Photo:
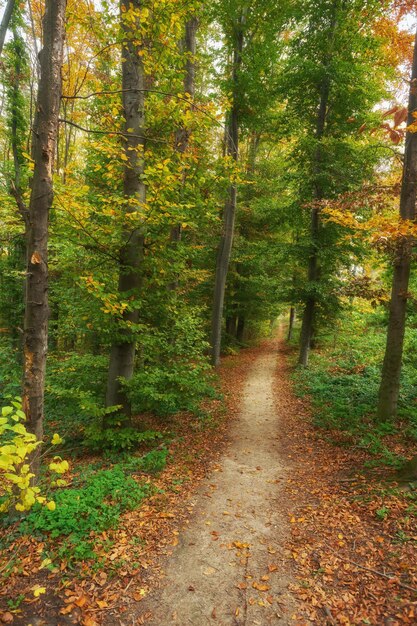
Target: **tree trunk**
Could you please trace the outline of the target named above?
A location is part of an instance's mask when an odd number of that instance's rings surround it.
[[[0,26],[0,56],[1,56],[3,49],[6,36],[11,17],[14,9],[15,4],[15,0],[8,0],[4,12],[2,20]]]
[[[397,248],[394,263],[394,271],[390,304],[386,346],[378,398],[377,419],[384,422],[396,416],[399,393],[407,304],[413,242],[408,238],[401,241]],[[415,209],[417,194],[416,182],[417,178],[417,133],[406,132],[402,185],[400,201],[400,219],[405,220],[415,220]],[[408,124],[415,122],[413,114],[417,109],[417,33],[416,31],[408,109]]]
[[[235,338],[236,338],[237,326],[237,318],[235,314],[232,314],[226,318],[226,332],[230,337]]]
[[[195,60],[196,50],[196,36],[198,25],[198,19],[194,15],[186,24],[185,31],[185,35],[182,43],[182,47],[187,56],[186,60],[184,80],[184,94],[189,96],[191,103],[195,95],[195,80],[196,64]],[[175,150],[181,155],[185,154],[188,148],[190,139],[190,131],[186,128],[182,127],[177,130],[175,138]],[[181,240],[182,232],[181,224],[175,224],[171,229],[170,240],[174,250],[178,245]],[[169,290],[174,291],[178,289],[178,275],[174,279],[168,286]],[[186,175],[184,172],[180,194],[180,201],[182,198],[186,180]]]
[[[241,315],[239,315],[237,323],[236,338],[239,343],[243,342],[244,331],[245,327],[245,318]]]
[[[289,320],[289,324],[287,337],[287,341],[291,341],[293,334],[294,327],[296,315],[296,311],[294,306],[291,306],[290,309]]]
[[[142,0],[121,0],[121,21],[124,38],[122,53],[122,79],[125,144],[124,148],[125,162],[123,188],[127,204],[126,211],[132,213],[138,211],[146,201],[146,187],[142,179],[144,168],[144,110],[145,76],[141,54],[141,45],[135,40],[135,31],[139,30],[138,17],[130,21],[127,16],[138,13],[142,5]],[[144,235],[141,228],[132,229],[125,227],[123,234],[122,247],[120,253],[118,290],[121,298],[132,303],[131,308],[123,314],[122,323],[111,351],[106,396],[106,407],[120,406],[127,417],[131,415],[131,407],[123,383],[133,376],[136,350],[136,337],[130,326],[138,323],[139,315],[135,301],[138,297],[142,283],[141,269],[144,253]]]
[[[48,330],[48,228],[49,212],[53,199],[53,185],[52,176],[58,125],[61,90],[61,71],[63,60],[63,46],[65,34],[65,18],[66,0],[46,0],[43,22],[44,34],[44,45],[40,55],[41,74],[38,89],[37,104],[33,130],[32,156],[34,164],[28,220],[26,226],[27,267],[25,303],[23,400],[23,408],[27,417],[28,428],[40,441],[43,436],[44,393]],[[39,446],[32,458],[31,469],[37,475],[39,468]]]
[[[211,356],[213,365],[218,367],[220,360],[222,321],[226,283],[233,242],[235,217],[237,202],[237,184],[234,182],[230,184],[223,214],[223,230],[220,240],[217,256],[212,317],[211,336]],[[234,44],[232,80],[233,86],[232,106],[227,126],[227,153],[237,163],[239,159],[239,114],[238,91],[239,75],[242,62],[244,16],[242,15],[236,27],[236,36]]]
[[[316,286],[319,276],[319,245],[320,221],[319,208],[312,208],[311,213],[311,248],[308,266],[308,282],[309,290],[302,319],[302,324],[300,336],[300,350],[298,362],[302,367],[307,367],[313,334],[317,301],[315,293]],[[329,74],[329,68],[336,31],[339,0],[334,0],[332,18],[329,31],[330,47],[323,64],[324,74],[320,90],[320,99],[315,136],[317,143],[314,168],[314,199],[318,201],[323,200],[324,194],[320,180],[323,155],[321,141],[325,133],[331,83],[331,78]]]

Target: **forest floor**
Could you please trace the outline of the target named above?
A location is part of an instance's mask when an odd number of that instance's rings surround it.
[[[341,433],[318,430],[314,427],[308,398],[297,398],[293,391],[290,362],[291,350],[284,342],[273,340],[224,360],[220,371],[227,410],[216,400],[212,408],[213,424],[202,426],[193,418],[180,417],[167,468],[154,480],[158,491],[137,509],[124,515],[120,527],[105,534],[113,542],[104,567],[98,569],[87,562],[79,571],[64,563],[51,572],[42,569],[43,545],[30,536],[15,541],[4,556],[6,563],[19,550],[22,557],[0,591],[0,622],[21,626],[65,626],[71,624],[86,626],[205,626],[252,626],[274,624],[301,626],[316,624],[325,626],[367,624],[386,626],[417,624],[417,538],[415,499],[407,488],[397,487],[393,472],[366,469],[367,451],[346,446]],[[35,586],[45,587],[46,593],[37,598],[29,591]],[[13,607],[11,599],[22,598]]]

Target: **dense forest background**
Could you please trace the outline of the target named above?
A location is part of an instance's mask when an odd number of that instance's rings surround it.
[[[416,478],[413,458],[417,436],[417,318],[414,238],[417,167],[417,53],[413,58],[416,5],[410,0],[217,0],[206,4],[197,0],[27,0],[7,0],[0,30],[0,369],[2,511],[7,525],[31,510],[24,523],[40,531],[68,535],[75,530],[58,516],[59,505],[71,510],[74,487],[67,477],[69,468],[94,455],[97,466],[78,489],[90,494],[116,492],[135,466],[158,472],[167,464],[167,429],[180,411],[192,416],[199,428],[211,421],[210,402],[219,400],[216,369],[223,355],[232,355],[285,327],[293,353],[297,388],[312,398],[317,426],[343,435],[345,443],[371,451],[379,465],[403,468],[404,476]],[[132,501],[120,500],[118,513],[139,503],[148,489],[132,482]],[[76,535],[76,558],[92,558],[91,545]]]

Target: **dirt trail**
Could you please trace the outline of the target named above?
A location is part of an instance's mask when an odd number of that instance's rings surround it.
[[[218,467],[204,483],[194,498],[196,512],[165,567],[165,576],[157,590],[140,604],[140,615],[153,614],[145,623],[154,626],[203,626],[207,624],[243,626],[292,624],[292,602],[287,589],[289,581],[284,565],[283,544],[289,524],[280,511],[280,502],[285,498],[284,485],[287,470],[280,452],[279,442],[280,418],[274,405],[273,394],[274,372],[277,356],[276,351],[261,353],[250,372],[244,391],[240,415],[233,426],[230,445]]]

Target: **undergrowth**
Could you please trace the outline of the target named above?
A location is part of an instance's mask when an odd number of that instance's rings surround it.
[[[131,457],[123,463],[116,465],[110,469],[98,469],[94,466],[86,467],[82,476],[77,477],[70,488],[58,490],[54,494],[56,509],[52,511],[36,505],[20,525],[20,533],[27,535],[34,536],[46,542],[48,548],[54,556],[75,564],[90,559],[97,562],[106,551],[106,542],[96,536],[105,530],[118,528],[120,517],[123,513],[137,509],[144,499],[155,493],[155,487],[147,480],[139,482],[130,475],[133,471],[155,474],[163,470],[167,460],[167,449],[154,450],[140,458]]]
[[[346,434],[351,444],[365,449],[378,459],[368,464],[383,464],[398,467],[404,460],[402,456],[390,449],[388,438],[396,434],[417,440],[417,406],[416,402],[417,380],[414,349],[417,339],[417,329],[409,327],[406,335],[399,407],[397,422],[378,423],[375,419],[381,367],[385,344],[385,328],[383,312],[379,311],[362,313],[357,311],[348,311],[335,332],[323,334],[319,337],[318,348],[311,353],[309,368],[297,369],[295,374],[296,392],[301,396],[309,395],[312,404],[314,424],[319,428],[330,431],[340,431]]]

